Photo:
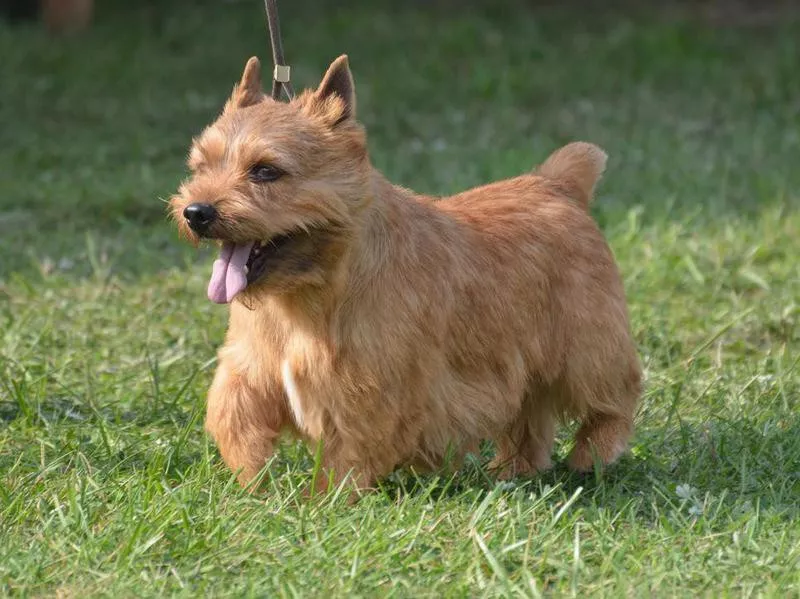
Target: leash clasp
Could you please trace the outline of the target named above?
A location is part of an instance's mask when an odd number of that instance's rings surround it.
[[[290,83],[290,74],[291,68],[287,65],[280,65],[276,64],[274,67],[273,76],[274,81],[281,83]]]

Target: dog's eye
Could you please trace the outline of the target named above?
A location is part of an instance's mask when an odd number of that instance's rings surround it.
[[[275,166],[267,164],[258,164],[251,167],[248,175],[251,181],[258,183],[272,182],[283,176],[284,172]]]

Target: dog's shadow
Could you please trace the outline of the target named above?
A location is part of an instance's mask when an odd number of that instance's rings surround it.
[[[477,456],[469,456],[462,467],[455,471],[420,473],[410,469],[399,469],[378,482],[378,492],[393,503],[411,499],[425,499],[432,502],[463,497],[474,497],[475,492],[486,493],[510,494],[521,491],[537,493],[558,487],[565,493],[571,495],[578,490],[591,493],[603,485],[615,485],[626,477],[622,470],[631,459],[627,456],[611,467],[584,473],[574,472],[562,462],[556,462],[550,469],[531,476],[519,476],[505,480],[498,479],[488,466],[492,451],[488,449]]]
[[[513,497],[520,493],[538,498],[553,492],[554,502],[574,498],[573,505],[579,508],[629,510],[635,517],[647,520],[660,517],[659,513],[676,511],[695,519],[705,513],[729,514],[730,519],[740,517],[742,510],[768,512],[781,520],[800,517],[800,507],[795,500],[800,488],[800,443],[800,421],[788,422],[776,419],[773,425],[757,426],[746,417],[729,421],[718,420],[711,423],[683,424],[677,429],[671,425],[640,428],[630,450],[615,463],[584,474],[571,471],[559,456],[554,456],[554,467],[537,475],[502,481],[496,479],[487,466],[492,449],[486,450],[452,474],[420,474],[407,470],[397,471],[380,482],[378,492],[388,501],[396,503],[409,500],[436,502],[443,501],[475,501],[476,494],[485,495],[491,493]]]

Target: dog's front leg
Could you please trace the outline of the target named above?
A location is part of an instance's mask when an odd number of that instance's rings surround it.
[[[237,474],[239,483],[244,487],[257,475],[273,452],[274,439],[278,436],[286,421],[285,403],[279,389],[254,389],[223,360],[217,370],[208,395],[206,429],[214,439],[227,466]]]
[[[316,474],[309,491],[318,494],[335,490],[342,486],[351,501],[352,501],[365,492],[373,489],[376,478],[373,468],[353,456],[348,448],[343,447],[340,438],[335,434],[326,436],[320,447],[318,440],[316,447],[322,450],[320,469]],[[314,452],[314,446],[309,447]]]

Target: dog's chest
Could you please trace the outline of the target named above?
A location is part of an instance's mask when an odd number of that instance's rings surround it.
[[[318,343],[304,336],[296,335],[289,339],[279,360],[279,381],[284,393],[288,409],[298,430],[312,438],[318,438],[322,432],[323,415],[328,407],[325,400],[336,392],[332,389],[328,355]]]
[[[283,360],[281,367],[281,380],[288,403],[291,412],[296,426],[302,431],[307,431],[304,413],[304,406],[300,390],[297,383],[291,361],[287,358]]]

